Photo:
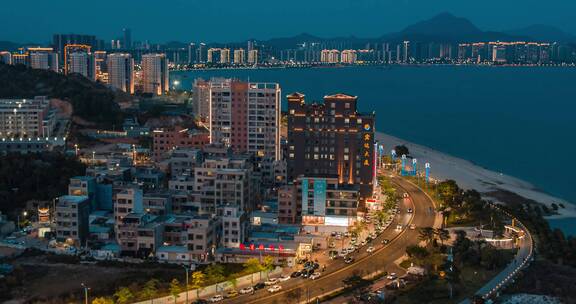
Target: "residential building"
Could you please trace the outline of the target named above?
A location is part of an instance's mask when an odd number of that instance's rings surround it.
[[[115,53],[107,55],[107,61],[108,83],[110,86],[114,88],[130,94],[134,94],[134,60],[130,54],[124,53]]]
[[[194,114],[200,121],[204,122],[208,122],[210,114],[210,102],[211,98],[210,81],[206,81],[200,78],[194,79],[193,88],[193,93],[192,97],[194,105]]]
[[[68,54],[66,59],[67,61],[67,74],[75,73],[79,74],[87,78],[96,81],[96,68],[94,56],[91,52],[85,52],[75,51]]]
[[[0,63],[11,65],[12,63],[12,56],[11,52],[7,51],[0,51]]]
[[[209,126],[211,143],[223,143],[231,147],[236,152],[241,153],[245,152],[252,153],[259,157],[276,160],[280,159],[280,94],[281,90],[278,83],[253,83],[230,79],[219,79],[215,78],[210,81],[210,109]]]
[[[245,50],[241,48],[239,49],[235,49],[234,52],[234,64],[241,65],[245,64]]]
[[[296,224],[301,216],[301,210],[302,209],[298,210],[298,202],[297,204],[298,196],[297,189],[295,185],[292,184],[288,185],[284,185],[278,189],[278,224]]]
[[[374,148],[374,130],[375,114],[362,114],[357,111],[357,97],[343,94],[337,94],[324,97],[324,103],[305,103],[305,95],[298,93],[294,93],[287,96],[288,102],[288,137],[287,152],[288,182],[295,181],[302,175],[335,175],[339,177],[338,184],[360,185],[361,208],[365,200],[372,197],[373,181],[375,177]]]
[[[114,218],[117,225],[120,223],[125,216],[131,213],[137,213],[139,214],[144,212],[143,203],[143,194],[142,190],[134,186],[132,187],[125,187],[119,192],[115,194],[113,198],[114,212]]]
[[[256,65],[259,63],[258,56],[258,50],[254,49],[250,50],[248,50],[248,61],[247,59],[248,64],[252,65]]]
[[[220,240],[221,245],[226,248],[239,248],[240,244],[244,243],[247,239],[250,223],[247,212],[233,205],[219,207],[218,216],[220,217],[222,224],[222,235]]]
[[[50,100],[44,96],[38,96],[33,99],[0,99],[0,138],[24,138],[51,137],[56,123],[55,110],[51,107]]]
[[[153,157],[156,161],[169,156],[169,152],[178,148],[200,148],[209,143],[209,133],[202,129],[192,129],[177,126],[171,129],[157,129],[152,131],[153,143]]]
[[[79,196],[68,195],[59,197],[56,201],[55,209],[56,229],[56,238],[78,247],[80,246],[84,246],[89,232],[89,224],[90,204],[88,196]]]
[[[96,49],[97,43],[96,36],[92,35],[68,34],[55,34],[53,37],[53,41],[52,45],[55,52],[60,54],[60,60],[64,60],[64,50],[66,45],[86,45]]]
[[[59,72],[59,67],[58,54],[54,52],[52,48],[45,48],[37,47],[35,48],[28,48],[27,50],[29,54],[30,66],[31,68],[36,69],[51,70],[55,72]]]
[[[163,95],[169,91],[169,78],[168,61],[165,54],[146,54],[142,56],[142,74],[143,92],[155,95]]]

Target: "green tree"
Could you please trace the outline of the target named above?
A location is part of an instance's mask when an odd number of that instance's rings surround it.
[[[169,291],[171,296],[174,298],[174,304],[176,304],[180,293],[182,292],[182,288],[179,281],[175,278],[170,282],[170,284]]]
[[[208,266],[205,271],[206,275],[208,281],[215,283],[221,282],[225,279],[223,266],[219,264],[213,264],[209,266]]]
[[[150,279],[150,280],[146,282],[143,288],[140,293],[140,297],[143,299],[150,300],[152,304],[153,303],[153,299],[157,296],[158,292],[158,288],[157,287],[159,282],[155,279]]]
[[[448,230],[441,228],[439,228],[435,230],[435,232],[442,245],[444,245],[444,241],[446,241],[450,239],[450,234]]]
[[[104,297],[99,297],[92,300],[91,304],[114,304],[114,300],[110,298]]]
[[[419,238],[421,241],[425,241],[427,244],[428,245],[435,239],[435,235],[434,230],[432,227],[423,227],[422,229],[421,227],[419,234]]]
[[[274,269],[274,263],[275,261],[273,257],[269,255],[265,256],[262,264],[264,269],[269,271]]]
[[[396,153],[396,155],[400,156],[404,155],[408,156],[409,154],[409,149],[404,145],[398,145],[394,147],[394,149]]]
[[[120,287],[120,289],[118,289],[114,295],[118,304],[126,304],[130,302],[134,297],[133,293],[132,292],[129,288],[125,287]]]
[[[244,266],[244,270],[248,273],[253,273],[261,271],[265,268],[263,266],[257,258],[251,258],[247,260],[246,261],[243,265]]]
[[[192,273],[191,278],[191,284],[192,288],[196,289],[196,295],[198,299],[200,290],[204,285],[206,282],[206,276],[203,272],[199,271],[196,271]]]
[[[420,265],[424,265],[424,261],[430,254],[426,248],[417,245],[407,246],[406,251],[407,255]]]

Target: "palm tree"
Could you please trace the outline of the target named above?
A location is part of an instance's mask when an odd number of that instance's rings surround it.
[[[450,239],[450,235],[449,231],[443,228],[439,228],[435,230],[435,232],[442,245],[444,245],[444,241],[448,240]]]
[[[427,244],[428,245],[435,239],[435,235],[434,230],[432,227],[423,227],[425,228],[421,228],[419,234],[419,238],[421,241],[425,241]]]

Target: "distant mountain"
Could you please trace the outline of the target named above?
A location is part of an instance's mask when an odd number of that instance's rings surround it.
[[[459,42],[482,41],[491,41],[500,40],[504,41],[515,40],[521,38],[511,34],[488,31],[482,31],[467,19],[455,16],[449,13],[442,13],[427,20],[422,21],[406,27],[402,31],[385,35],[379,39],[389,41],[396,41],[405,40],[425,42],[435,41],[436,42]]]
[[[567,43],[576,43],[576,36],[565,32],[555,27],[547,25],[539,24],[535,24],[523,28],[512,30],[505,31],[505,33],[512,35],[519,36],[525,36],[540,41],[556,42]]]
[[[0,50],[14,51],[23,45],[20,43],[16,43],[8,41],[0,41]]]

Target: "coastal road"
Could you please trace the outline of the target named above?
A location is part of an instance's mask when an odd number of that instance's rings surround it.
[[[370,254],[354,254],[356,261],[346,266],[340,258],[316,280],[299,278],[293,279],[281,284],[283,289],[277,293],[271,294],[265,290],[261,290],[252,295],[246,295],[225,301],[227,303],[305,303],[307,299],[311,300],[319,296],[331,293],[345,286],[342,281],[353,275],[359,275],[363,276],[378,271],[383,271],[394,268],[393,263],[405,254],[405,247],[419,243],[419,227],[433,227],[435,223],[435,215],[433,201],[416,186],[398,177],[392,177],[391,182],[398,188],[409,194],[412,200],[414,212],[412,217],[405,215],[407,206],[401,204],[402,215],[396,217],[390,228],[380,235],[373,243],[379,245],[382,239],[391,239],[390,243]],[[394,229],[397,224],[407,225],[415,223],[417,230],[406,229],[400,232]],[[366,247],[362,247],[360,251],[365,251]]]

